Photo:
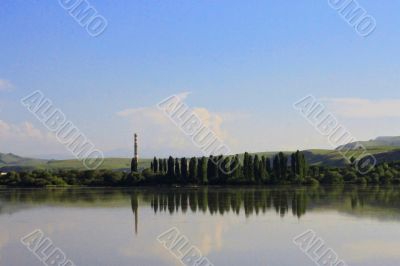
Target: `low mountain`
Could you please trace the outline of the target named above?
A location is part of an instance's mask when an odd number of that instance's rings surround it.
[[[11,153],[3,154],[5,153],[0,153],[0,167],[9,166],[21,166],[19,167],[28,166],[26,167],[34,166],[38,164],[45,163],[48,161],[46,160],[37,159],[22,157]]]
[[[0,153],[0,171],[6,172],[13,171],[24,171],[36,169],[46,169],[50,170],[61,169],[67,169],[86,170],[82,162],[76,159],[66,160],[48,160],[28,158],[23,157],[9,153],[7,154]],[[379,137],[374,140],[362,142],[367,144],[365,147],[368,153],[374,155],[378,162],[385,162],[400,161],[400,137]],[[314,165],[323,165],[333,167],[343,167],[347,162],[338,149],[332,150],[312,149],[303,151],[309,164]],[[103,163],[99,169],[104,169],[120,171],[129,171],[131,160],[130,158],[105,158]],[[150,167],[151,159],[139,159],[139,168],[146,168]],[[251,153],[271,158],[278,152],[260,152],[258,153]],[[357,157],[366,152],[362,149],[354,149],[352,156]],[[289,156],[292,151],[288,151],[284,153]],[[243,154],[239,154],[240,159],[243,159]],[[386,146],[390,144],[392,146]]]
[[[371,148],[381,147],[385,147],[389,150],[395,149],[396,148],[400,148],[400,136],[381,136],[374,139],[366,141],[361,141],[353,142],[343,145],[337,147],[336,150],[344,149],[348,150],[360,149],[360,147]]]

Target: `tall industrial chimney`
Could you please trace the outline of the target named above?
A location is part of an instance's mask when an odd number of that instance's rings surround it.
[[[137,138],[138,136],[135,132],[134,137],[134,157],[138,162],[138,138]]]
[[[134,157],[132,158],[131,165],[131,172],[138,172],[138,141],[137,135],[135,132],[134,137]]]

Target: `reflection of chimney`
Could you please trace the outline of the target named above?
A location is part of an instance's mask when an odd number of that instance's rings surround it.
[[[136,236],[138,233],[138,209],[139,205],[137,195],[131,195],[131,204],[132,210],[134,214],[134,220],[135,218],[134,224],[135,228],[135,232]]]
[[[138,212],[136,209],[135,214],[135,233],[137,236],[138,232]]]
[[[137,162],[138,160],[138,140],[137,138],[138,136],[135,132],[134,137],[134,157],[136,160]]]

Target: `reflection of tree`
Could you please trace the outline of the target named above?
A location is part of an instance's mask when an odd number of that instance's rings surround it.
[[[297,216],[299,218],[306,213],[307,200],[307,196],[304,190],[300,190],[296,193],[293,193],[292,200],[292,214]]]
[[[175,210],[175,203],[174,196],[175,198],[175,193],[168,193],[167,195],[167,199],[168,209],[170,214],[173,214]]]
[[[192,212],[196,212],[197,210],[197,203],[198,205],[197,196],[197,192],[194,192],[189,194],[189,205]]]
[[[219,189],[212,189],[204,188],[204,189],[176,191],[174,190],[158,192],[155,190],[149,201],[155,213],[168,211],[171,214],[178,212],[186,213],[190,207],[190,212],[199,212],[222,215],[232,212],[239,215],[242,209],[247,217],[255,214],[264,213],[273,207],[277,213],[283,217],[287,214],[291,204],[293,215],[300,217],[306,213],[306,205],[308,201],[305,190],[259,189],[249,189],[239,190],[233,189],[229,190]],[[146,199],[150,197],[142,197]]]
[[[300,218],[306,214],[307,209],[333,207],[345,210],[349,208],[354,210],[369,205],[395,208],[400,214],[400,191],[394,189],[369,187],[341,187],[293,188],[288,187],[266,188],[222,189],[205,188],[197,189],[165,190],[161,193],[156,190],[147,193],[153,193],[157,200],[153,200],[151,205],[155,213],[160,212],[165,212],[166,208],[163,202],[167,203],[169,213],[179,212],[186,213],[189,208],[192,213],[201,212],[205,213],[223,215],[231,212],[239,216],[242,210],[247,218],[252,215],[256,215],[272,210],[282,217],[286,216],[290,210],[293,216]]]
[[[187,212],[188,206],[188,195],[185,191],[184,193],[183,191],[181,199],[181,204],[182,212],[185,213]]]
[[[332,208],[337,210],[359,215],[371,215],[371,212],[359,211],[371,208],[378,209],[381,217],[385,214],[395,214],[400,218],[400,188],[395,186],[385,187],[373,186],[347,186],[324,187],[310,187],[296,188],[292,187],[252,188],[203,188],[193,189],[185,188],[175,189],[171,188],[121,189],[82,189],[76,188],[31,190],[5,189],[0,192],[0,213],[10,213],[40,206],[80,207],[86,208],[126,206],[126,199],[130,197],[132,210],[135,217],[135,232],[137,232],[139,208],[143,206],[151,206],[155,213],[167,213],[171,214],[193,212],[208,213],[212,215],[225,215],[229,213],[240,215],[250,216],[273,211],[283,217],[289,214],[290,210],[292,215],[300,219],[307,211],[317,208],[321,209]]]
[[[204,213],[206,213],[208,206],[207,188],[202,190],[198,193],[198,200],[199,210],[200,210]]]

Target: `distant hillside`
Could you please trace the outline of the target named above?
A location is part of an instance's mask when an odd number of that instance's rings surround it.
[[[85,168],[81,161],[75,159],[67,160],[48,160],[28,158],[23,157],[9,153],[7,154],[0,153],[0,167],[1,171],[23,171],[37,169],[70,169],[85,170]],[[105,158],[104,162],[99,169],[126,170],[130,169],[131,159],[127,158]],[[150,167],[150,160],[143,159],[139,161],[139,168],[146,168]]]
[[[343,166],[347,163],[346,160],[340,152],[336,150],[306,150],[304,152],[307,160],[309,164],[316,165],[323,165],[335,167],[339,167]],[[366,152],[370,153],[376,158],[378,163],[383,162],[400,161],[400,148],[392,147],[388,147],[378,146],[376,147],[366,147]],[[356,158],[364,154],[365,150],[353,150],[352,155]]]
[[[343,148],[346,149],[356,149],[360,147],[361,144],[364,148],[369,148],[384,147],[390,150],[394,149],[395,148],[400,148],[400,136],[380,136],[382,137],[378,137],[375,139],[367,141],[361,141],[349,143],[338,147],[335,149],[338,150]]]
[[[337,150],[312,149],[302,151],[305,155],[307,162],[311,165],[323,165],[333,167],[341,167],[347,164],[346,160],[341,153]],[[368,153],[374,155],[378,162],[383,162],[400,161],[400,148],[392,147],[388,147],[379,146],[375,147],[366,148]],[[270,158],[274,156],[277,152],[262,152],[256,153],[260,156],[265,156]],[[352,155],[354,155],[356,158],[364,153],[364,150],[355,150]],[[285,152],[286,156],[293,152]]]
[[[38,159],[28,158],[22,157],[11,153],[3,154],[5,153],[0,153],[0,168],[5,167],[23,167],[30,168],[35,167],[39,164],[45,163],[48,161]]]
[[[4,154],[0,153],[0,170],[5,172],[12,171],[23,171],[37,169],[47,169],[51,170],[58,169],[68,169],[85,170],[85,168],[81,161],[77,160],[47,160],[27,158],[22,157],[12,154]],[[365,146],[368,152],[375,156],[378,162],[383,162],[400,161],[400,137],[380,137],[374,140],[362,142],[363,143],[369,143]],[[314,165],[323,165],[335,167],[340,167],[345,165],[346,161],[337,149],[335,150],[329,150],[313,149],[303,151],[309,164]],[[125,171],[129,171],[130,167],[131,159],[127,158],[106,158],[99,169],[104,169]],[[143,169],[151,167],[150,166],[151,159],[139,159],[139,168]],[[255,154],[271,158],[278,152],[260,152]],[[362,154],[364,150],[356,150],[354,156],[356,157]],[[243,154],[240,154],[240,159],[243,159]],[[394,146],[387,146],[390,142]],[[290,155],[290,151],[284,153]]]
[[[305,155],[307,162],[311,165],[323,165],[333,167],[341,167],[348,163],[341,153],[337,149],[333,150],[321,149],[311,149],[309,150],[304,150],[302,151]],[[375,156],[378,162],[385,162],[400,161],[400,143],[399,146],[383,146],[379,145],[375,146],[365,146],[367,152]],[[260,152],[251,154],[256,154],[260,156],[265,156],[271,158],[278,153],[276,152]],[[356,158],[361,155],[366,151],[362,150],[355,150],[351,152]],[[380,137],[376,139],[385,138],[398,138],[400,142],[400,137]],[[285,153],[288,157],[293,151],[286,151]],[[243,153],[240,156],[241,160],[243,157]]]

